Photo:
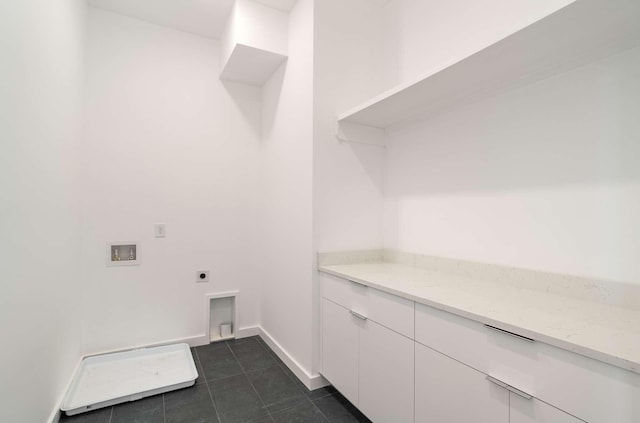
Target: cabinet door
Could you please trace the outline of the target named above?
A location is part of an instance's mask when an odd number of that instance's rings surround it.
[[[484,374],[415,342],[415,423],[459,423],[463,422],[486,423],[509,423],[509,391],[489,382]]]
[[[374,422],[385,422],[412,423],[414,410],[414,341],[371,320],[360,320],[359,347],[359,409]]]
[[[560,410],[538,400],[535,397],[528,400],[515,394],[511,393],[510,400],[511,407],[510,412],[510,423],[582,423],[583,421],[572,416]]]
[[[323,299],[322,320],[322,373],[325,378],[352,403],[357,406],[358,401],[358,327],[356,319],[348,310],[326,299]]]

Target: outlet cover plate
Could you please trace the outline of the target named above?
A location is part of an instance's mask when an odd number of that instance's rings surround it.
[[[154,233],[156,238],[165,238],[166,236],[166,224],[164,223],[156,223],[154,226]]]
[[[207,270],[198,270],[196,273],[196,282],[199,283],[204,283],[209,282],[209,271]]]

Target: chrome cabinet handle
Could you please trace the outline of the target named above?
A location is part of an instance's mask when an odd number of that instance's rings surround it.
[[[490,376],[486,376],[486,379],[490,382],[502,387],[503,388],[527,400],[531,400],[533,396],[529,394],[503,382],[497,379]]]
[[[357,318],[366,321],[367,319],[367,317],[355,311],[351,310],[350,309],[350,313]]]
[[[515,337],[522,340],[530,342],[534,342],[534,339],[523,336],[500,328],[486,324],[484,324],[485,327],[491,330],[495,331],[511,336]]]

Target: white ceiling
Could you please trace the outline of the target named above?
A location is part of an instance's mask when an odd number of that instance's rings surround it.
[[[293,7],[298,0],[253,0],[259,3],[278,9],[285,12],[289,12]]]
[[[87,0],[90,5],[154,23],[193,33],[212,38],[220,38],[235,0]],[[293,7],[297,0],[254,0],[260,3],[288,12]]]

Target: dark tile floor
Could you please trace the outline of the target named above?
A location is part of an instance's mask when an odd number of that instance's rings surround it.
[[[71,417],[62,417],[61,422],[78,423],[307,423],[340,423],[371,422],[332,387],[309,391],[258,336],[208,345],[192,349],[199,376],[194,386],[188,388]]]

